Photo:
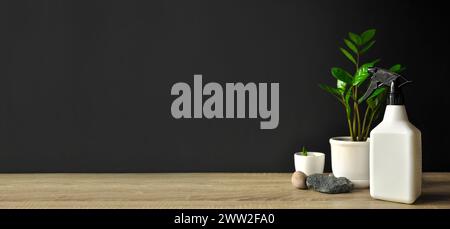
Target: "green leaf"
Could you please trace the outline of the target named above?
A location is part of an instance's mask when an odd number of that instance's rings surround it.
[[[373,65],[371,67],[375,66],[377,63],[381,61],[382,60],[378,58],[378,59],[373,60],[375,61],[369,62]]]
[[[350,41],[346,39],[344,39],[344,43],[346,44],[348,48],[356,54],[358,54],[358,48]]]
[[[362,33],[360,37],[361,37],[361,45],[363,45],[370,41],[375,35],[376,31],[375,29],[369,29]]]
[[[302,148],[302,152],[301,155],[303,156],[307,156],[308,154],[306,149],[304,145]]]
[[[344,82],[340,80],[337,80],[337,89],[341,91],[342,93],[340,94],[343,94],[344,93],[346,89],[347,83]]]
[[[376,92],[378,94],[369,97],[366,101],[371,110],[376,114],[375,118],[379,116],[378,115],[380,108],[384,103],[386,95],[387,90],[384,86],[383,88],[378,88],[374,93]],[[378,89],[381,92],[377,92]]]
[[[361,41],[362,41],[360,36],[354,33],[350,32],[348,33],[350,34],[348,34],[351,41],[355,43],[355,44],[359,46],[361,45]]]
[[[368,77],[371,74],[368,72],[368,68],[372,67],[381,60],[379,59],[377,59],[373,61],[368,63],[363,64],[357,71],[354,76],[352,85],[354,86],[358,86],[362,84]]]
[[[356,65],[357,64],[355,58],[346,50],[342,48],[340,48],[340,50],[352,63]]]
[[[363,64],[357,71],[354,78],[353,82],[353,86],[358,86],[362,84],[368,77],[371,74],[368,71],[368,66],[364,66]]]
[[[373,99],[367,99],[366,102],[369,108],[373,110],[376,110],[376,105],[377,107],[376,101]]]
[[[373,110],[373,112],[378,112],[382,104],[383,104],[382,101],[384,101],[386,93],[386,90],[383,91],[385,92],[380,93],[377,97],[369,98],[366,101],[366,102],[369,107],[369,108]]]
[[[399,70],[400,68],[401,70],[401,65],[399,64],[395,64],[397,65],[393,65],[389,70],[393,72],[395,72]]]
[[[368,98],[369,99],[375,98],[381,94],[385,92],[386,88],[384,87],[379,87],[381,88],[377,88]]]
[[[342,94],[342,92],[336,88],[334,88],[330,86],[323,84],[319,84],[319,87],[325,91],[331,94],[336,97],[339,101],[343,102],[341,98]]]
[[[374,45],[376,41],[374,40],[372,41],[360,51],[360,54],[364,54],[366,52]]]
[[[342,81],[347,84],[351,84],[353,80],[352,76],[346,71],[341,68],[337,67],[333,67],[331,70],[331,74],[338,80]]]
[[[340,90],[324,84],[319,84],[319,86],[320,88],[334,96],[339,102],[345,105],[342,96],[343,96],[343,92]]]
[[[397,64],[393,66],[389,69],[389,70],[396,73],[399,73],[406,69],[406,68],[401,65],[402,64]]]
[[[385,87],[382,87],[378,88],[368,97],[366,101],[370,107],[370,102],[373,102],[373,100],[382,94],[386,91],[386,88]],[[361,97],[358,101],[358,103],[362,103],[363,101]]]

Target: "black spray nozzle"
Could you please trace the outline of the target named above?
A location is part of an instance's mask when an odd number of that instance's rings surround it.
[[[380,68],[376,67],[368,68],[368,72],[372,74],[371,81],[368,88],[366,92],[361,99],[362,101],[366,99],[373,93],[375,89],[385,86],[389,87],[388,105],[399,105],[403,104],[403,97],[400,88],[406,84],[413,82],[408,80],[404,77],[398,74],[385,69]]]

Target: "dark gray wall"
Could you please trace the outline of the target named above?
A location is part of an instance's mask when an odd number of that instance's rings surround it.
[[[0,172],[156,172],[179,171],[291,171],[293,167],[293,152],[305,144],[310,149],[328,153],[326,170],[330,169],[328,137],[348,134],[344,114],[338,102],[317,87],[318,82],[334,84],[328,69],[333,66],[351,67],[337,50],[348,31],[360,32],[371,27],[378,28],[377,43],[368,58],[381,57],[383,67],[399,62],[407,66],[406,76],[415,82],[406,92],[408,116],[423,132],[423,163],[425,171],[450,171],[450,159],[447,141],[449,137],[449,69],[448,15],[442,1],[326,1],[322,0],[306,1],[88,1],[0,1]],[[259,130],[259,120],[205,120],[174,120],[170,113],[170,105],[174,97],[170,95],[170,87],[177,81],[192,83],[194,73],[201,73],[205,82],[280,82],[280,126],[274,130]]]

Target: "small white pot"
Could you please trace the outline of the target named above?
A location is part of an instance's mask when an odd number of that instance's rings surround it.
[[[318,152],[309,152],[308,151],[307,156],[302,156],[300,152],[294,154],[294,158],[295,168],[296,171],[300,171],[304,173],[308,176],[308,175],[317,174],[323,173],[325,160],[325,154]]]
[[[345,177],[352,181],[355,188],[369,188],[369,156],[370,144],[369,139],[364,142],[351,141],[351,137],[335,137],[330,139],[331,150],[332,170],[334,177]]]

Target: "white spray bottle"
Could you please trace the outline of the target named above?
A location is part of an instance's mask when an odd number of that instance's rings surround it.
[[[370,132],[370,194],[373,198],[383,200],[411,204],[421,195],[422,167],[421,132],[413,125],[409,122],[404,104],[404,99],[401,90],[402,86],[410,82],[400,75],[381,68],[370,68],[369,72],[373,74],[371,79],[371,83],[366,93],[363,98],[367,98],[376,88],[383,86],[388,86],[387,104],[384,116],[383,121]]]

